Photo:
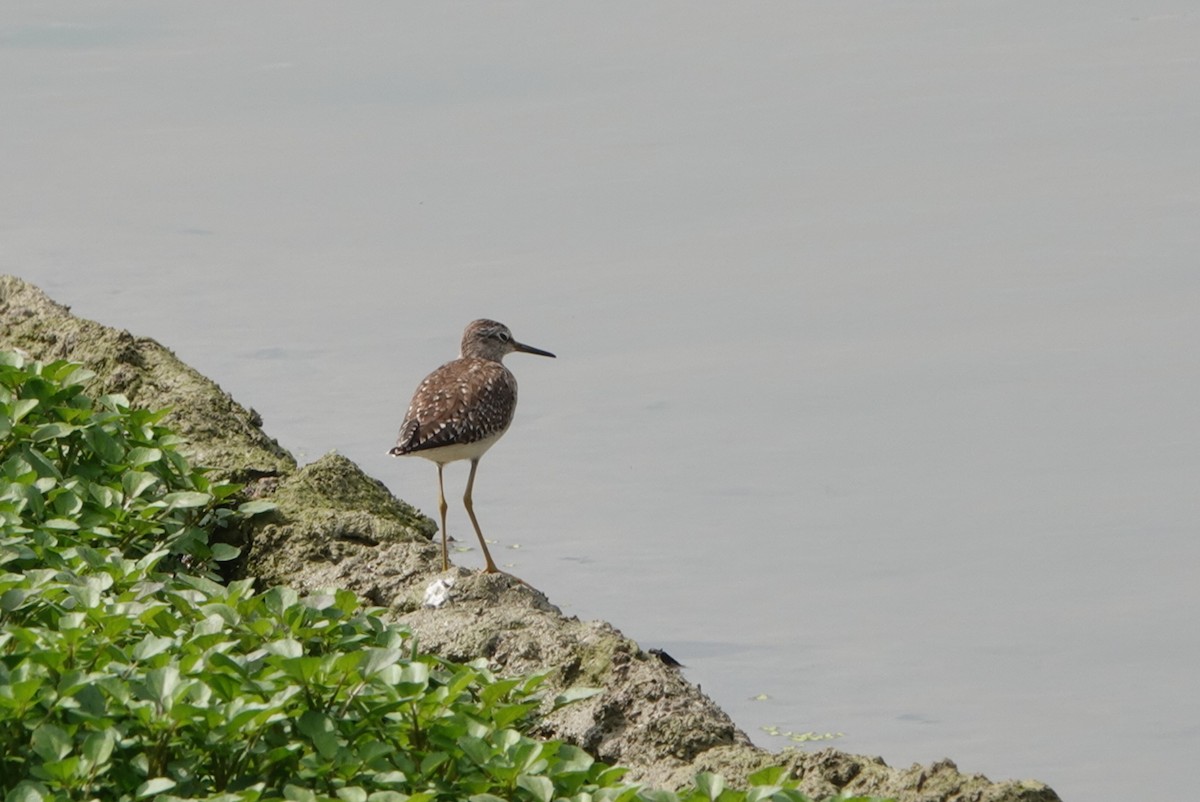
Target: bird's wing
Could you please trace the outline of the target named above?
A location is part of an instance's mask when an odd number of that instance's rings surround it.
[[[457,443],[469,443],[504,432],[511,422],[516,401],[517,387],[512,375],[498,363],[486,360],[470,360],[465,366],[459,361],[442,366],[426,377],[415,393],[401,428],[397,444],[391,453],[400,455]]]

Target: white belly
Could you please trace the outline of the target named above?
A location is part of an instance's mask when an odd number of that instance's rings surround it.
[[[419,450],[405,456],[418,456],[440,464],[463,460],[478,460],[504,433],[504,429],[494,435],[474,442],[462,444],[453,444],[436,448]]]

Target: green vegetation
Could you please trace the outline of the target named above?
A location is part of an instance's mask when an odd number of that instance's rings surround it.
[[[67,362],[38,363],[0,352],[0,789],[7,802],[66,800],[202,799],[385,802],[445,800],[800,800],[780,768],[759,772],[748,791],[726,790],[719,775],[699,774],[693,787],[675,794],[622,783],[623,769],[608,767],[567,743],[534,740],[524,734],[550,701],[539,698],[540,677],[497,678],[481,663],[458,665],[419,651],[408,632],[345,591],[303,599],[284,587],[255,594],[251,581],[218,582],[217,564],[237,558],[238,549],[209,539],[271,509],[261,501],[239,502],[235,485],[213,484],[179,452],[177,439],[160,423],[164,413],[133,409],[120,395],[91,399],[82,390],[89,373]],[[552,704],[566,704],[581,694],[567,693]]]

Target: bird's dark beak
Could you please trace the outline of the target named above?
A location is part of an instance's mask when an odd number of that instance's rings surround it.
[[[548,357],[555,358],[555,354],[521,343],[517,342],[514,340],[512,344],[514,350],[520,352]]]

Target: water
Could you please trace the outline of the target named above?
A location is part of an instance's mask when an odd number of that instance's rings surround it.
[[[1197,12],[1183,1],[1074,3],[912,3],[495,5],[196,4],[11,2],[0,26],[0,269],[32,280],[82,315],[159,339],[265,417],[267,430],[306,461],[336,448],[428,512],[436,505],[435,473],[428,463],[385,456],[416,382],[455,352],[464,323],[493,316],[559,359],[509,358],[523,391],[515,429],[482,463],[474,499],[497,556],[572,614],[609,619],[647,648],[663,647],[762,744],[786,745],[760,729],[846,733],[834,745],[901,765],[952,756],[964,770],[1046,780],[1066,799],[1112,800],[1190,792],[1185,772],[1200,749],[1198,612],[1200,408],[1200,110]],[[452,505],[450,530],[471,542],[465,514]],[[467,470],[453,465],[449,482],[461,489]]]

